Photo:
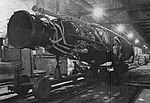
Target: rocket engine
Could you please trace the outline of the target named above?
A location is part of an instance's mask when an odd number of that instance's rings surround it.
[[[61,18],[51,20],[50,17],[43,15],[33,15],[31,14],[27,11],[22,10],[14,13],[11,17],[8,24],[7,35],[8,33],[8,40],[9,44],[15,47],[20,49],[25,48],[34,49],[40,46],[43,47],[49,52],[55,55],[64,56],[66,56],[70,58],[73,58],[90,63],[94,62],[99,65],[104,63],[108,61],[112,61],[113,59],[113,55],[114,37],[118,37],[119,41],[119,45],[120,45],[123,51],[121,52],[122,54],[122,59],[123,61],[127,60],[133,55],[132,50],[133,52],[133,49],[130,43],[124,38],[107,29],[103,28],[99,28],[94,26],[89,26],[89,27],[76,22],[70,20],[60,19]]]

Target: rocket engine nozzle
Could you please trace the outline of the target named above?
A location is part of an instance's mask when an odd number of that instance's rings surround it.
[[[8,36],[9,44],[15,47],[16,48],[20,49],[24,48],[28,48],[30,49],[36,46],[42,46],[51,45],[51,38],[55,31],[52,24],[49,23],[42,20],[41,17],[35,16],[36,15],[31,15],[29,12],[22,10],[14,13],[11,17],[8,24],[7,34]]]

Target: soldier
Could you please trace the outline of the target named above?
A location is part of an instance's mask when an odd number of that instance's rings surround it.
[[[122,56],[121,49],[122,46],[120,45],[120,41],[118,37],[116,37],[118,36],[114,37],[114,41],[113,52],[113,56],[114,60],[112,60],[116,63],[118,63]]]

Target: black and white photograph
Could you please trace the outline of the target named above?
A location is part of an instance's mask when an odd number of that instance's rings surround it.
[[[150,0],[0,0],[0,103],[150,103]]]

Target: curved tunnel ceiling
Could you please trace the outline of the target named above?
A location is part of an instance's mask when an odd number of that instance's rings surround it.
[[[107,27],[116,26],[118,24],[125,24],[127,28],[125,29],[127,29],[125,33],[123,35],[121,32],[121,35],[127,37],[127,33],[131,31],[132,31],[136,34],[135,35],[134,34],[135,38],[129,41],[132,43],[134,43],[134,39],[139,38],[138,39],[140,40],[140,45],[141,47],[144,43],[145,45],[145,40],[142,39],[144,38],[139,35],[140,34],[142,33],[136,32],[138,31],[133,28],[136,26],[131,25],[135,22],[136,22],[138,21],[134,21],[133,22],[134,18],[132,19],[131,17],[133,16],[131,12],[131,14],[130,16],[128,10],[129,12],[128,4],[127,4],[129,0],[71,0],[69,1],[74,1],[74,3],[75,3],[82,7],[81,11],[79,13],[85,17],[87,17],[85,18],[89,20],[86,21],[95,22],[96,22],[100,24]],[[109,14],[102,19],[104,20],[101,20],[98,22],[94,19],[94,20],[90,18],[87,18],[88,16],[84,16],[89,13],[89,15],[95,6],[96,5],[104,6],[104,8],[106,11],[107,14]],[[135,9],[134,7],[133,9]],[[134,5],[134,2],[133,3]]]
[[[147,42],[149,46],[150,44],[150,0],[121,0],[124,5],[126,5],[126,10],[128,14],[130,20],[132,24],[136,30],[137,31],[138,31],[141,36],[146,42],[146,44]]]

